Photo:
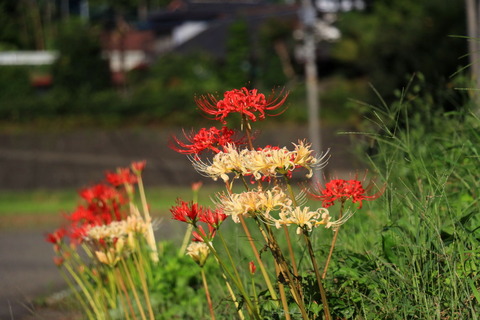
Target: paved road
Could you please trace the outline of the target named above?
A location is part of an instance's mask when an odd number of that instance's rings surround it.
[[[51,245],[47,243],[43,240],[43,233],[37,230],[19,230],[15,231],[1,231],[0,237],[0,320],[19,319],[35,311],[35,307],[32,303],[32,300],[40,296],[51,294],[63,287],[63,279],[52,261],[53,254]]]

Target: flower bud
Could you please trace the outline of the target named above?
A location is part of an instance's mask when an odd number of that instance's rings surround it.
[[[250,261],[249,264],[249,270],[251,275],[254,275],[256,271],[256,267],[253,261]]]
[[[200,267],[203,267],[208,257],[209,253],[209,248],[207,244],[203,242],[193,242],[187,247],[186,251],[187,250],[186,254],[190,256]]]

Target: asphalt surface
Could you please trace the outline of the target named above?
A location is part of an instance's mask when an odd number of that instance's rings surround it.
[[[0,234],[0,320],[21,319],[27,315],[36,314],[38,307],[32,302],[39,297],[45,297],[56,292],[65,286],[59,271],[52,261],[53,254],[52,246],[44,241],[44,234],[36,230],[26,230],[8,231],[2,230]]]

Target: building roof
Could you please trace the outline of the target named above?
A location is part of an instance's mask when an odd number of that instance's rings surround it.
[[[157,34],[165,33],[169,33],[175,28],[187,22],[198,21],[207,22],[207,28],[199,33],[194,37],[180,44],[173,49],[175,52],[184,53],[199,51],[207,52],[218,58],[223,58],[226,53],[226,46],[229,27],[240,18],[246,22],[250,32],[254,33],[262,23],[271,18],[276,18],[290,20],[298,19],[298,7],[294,5],[286,5],[270,4],[263,1],[194,1],[174,0],[172,8],[154,14],[151,18],[151,23],[154,29]]]

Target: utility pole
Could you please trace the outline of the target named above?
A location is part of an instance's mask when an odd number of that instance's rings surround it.
[[[305,76],[307,95],[308,119],[309,137],[312,145],[312,149],[319,154],[321,154],[321,138],[319,117],[320,105],[318,90],[318,75],[316,63],[315,27],[316,19],[317,19],[316,10],[311,0],[302,0],[301,15],[303,27],[303,39],[304,43],[303,52],[304,50]],[[315,181],[322,182],[322,173],[319,171],[314,172],[313,180]]]
[[[472,100],[476,103],[475,110],[476,114],[480,115],[480,92],[476,91],[480,89],[480,45],[479,41],[480,33],[479,27],[480,3],[477,2],[477,0],[466,0],[466,6],[468,41],[471,76],[474,86],[474,90],[472,90]]]

